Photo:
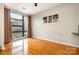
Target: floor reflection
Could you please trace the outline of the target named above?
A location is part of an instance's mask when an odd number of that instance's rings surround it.
[[[6,49],[2,51],[1,49],[0,54],[1,55],[27,55],[28,53],[28,39],[23,39],[21,40],[16,41],[6,44],[5,43],[5,47]]]

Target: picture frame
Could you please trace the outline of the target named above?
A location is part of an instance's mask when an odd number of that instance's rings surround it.
[[[48,23],[52,23],[52,18],[53,20],[52,16],[48,16]]]
[[[43,17],[43,23],[47,23],[47,17]]]
[[[43,23],[48,23],[57,22],[59,17],[58,18],[58,14],[53,14],[55,15],[51,15],[46,17],[47,16],[43,17]]]
[[[54,14],[56,15],[53,15],[53,22],[57,22],[58,16],[58,14]]]

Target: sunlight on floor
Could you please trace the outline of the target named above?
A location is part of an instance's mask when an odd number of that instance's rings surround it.
[[[23,54],[27,55],[28,53],[28,39],[22,39],[24,40],[20,40],[13,42],[12,43],[12,54],[14,55],[19,54],[23,55]]]

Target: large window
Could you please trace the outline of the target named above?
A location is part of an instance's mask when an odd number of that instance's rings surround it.
[[[26,32],[24,29],[24,16],[23,15],[19,15],[17,14],[11,13],[11,17],[12,27],[12,36],[13,38],[20,37],[24,37],[25,36],[25,32]]]
[[[18,14],[11,13],[11,18],[18,19],[18,20],[22,20],[22,15],[18,15]]]

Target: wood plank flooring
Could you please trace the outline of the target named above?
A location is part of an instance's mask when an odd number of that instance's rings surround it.
[[[79,48],[69,46],[60,44],[53,42],[43,40],[37,39],[29,39],[29,55],[78,55],[79,53]]]
[[[11,43],[7,43],[6,45],[5,43],[5,50],[0,50],[0,55],[11,55],[12,51],[12,44]]]
[[[25,44],[23,45],[25,45],[24,49],[26,50],[24,51],[21,49],[23,48],[17,47],[15,50],[12,46],[13,46],[12,44],[13,44],[13,43],[4,44],[6,45],[5,46],[6,49],[2,51],[0,49],[0,55],[23,55],[23,52],[25,55],[29,54],[27,55],[79,55],[79,48],[74,47],[61,44],[60,44],[53,42],[43,40],[37,39],[30,38],[26,39],[25,40]],[[17,42],[17,44],[20,44],[21,46],[22,47],[22,45],[21,44],[23,43],[18,43],[18,42],[17,40],[16,42],[14,42],[14,45],[15,46],[17,45],[15,44]],[[13,53],[15,52],[18,51],[18,53],[14,54]],[[26,49],[26,47],[28,44],[28,49]],[[22,40],[20,42],[24,42]],[[27,51],[29,52],[24,52],[26,51]],[[28,42],[26,41],[28,40]]]
[[[7,44],[5,44],[5,50],[0,50],[0,55],[23,55],[23,54],[27,54],[27,52],[28,51],[27,48],[28,48],[28,39],[22,39],[22,40],[14,41],[15,42],[7,43]],[[24,40],[24,43],[23,43],[23,40]],[[24,45],[23,44],[24,44]]]

